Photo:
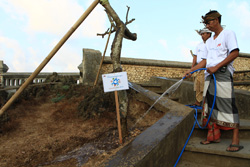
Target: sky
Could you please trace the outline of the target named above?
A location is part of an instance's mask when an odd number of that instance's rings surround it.
[[[194,0],[190,1],[184,0],[177,0],[173,1],[165,0],[146,1],[124,0],[109,0],[110,4],[119,16],[121,20],[126,21],[127,6],[130,7],[128,19],[136,19],[132,23],[127,26],[132,33],[137,33],[137,40],[133,41],[125,39],[123,41],[121,57],[145,59],[153,59],[169,61],[191,62],[192,58],[190,50],[194,51],[197,44],[201,42],[201,38],[194,30],[201,29],[205,26],[201,23],[201,16],[206,14],[210,10],[218,10],[222,16],[222,25],[225,25],[225,29],[233,30],[236,34],[240,52],[246,53],[250,53],[250,0]],[[0,58],[9,68],[9,72],[34,72],[61,39],[75,23],[90,5],[95,0],[0,0]],[[53,57],[41,72],[78,72],[78,66],[82,60],[82,49],[85,48],[98,50],[103,54],[108,35],[103,38],[96,33],[103,33],[111,26],[103,7],[99,3],[86,19]],[[111,50],[111,46],[114,36],[113,32],[105,56],[110,56]]]

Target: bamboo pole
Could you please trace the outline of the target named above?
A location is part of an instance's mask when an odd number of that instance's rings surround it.
[[[194,74],[193,76],[192,74],[193,82],[195,82],[195,78],[196,74]],[[192,56],[194,58],[194,55],[191,49],[190,52]],[[192,61],[192,63],[193,63],[193,62]],[[193,59],[193,60],[194,60],[194,59]]]
[[[190,50],[190,52],[193,58],[193,55],[194,57],[192,50]]]
[[[63,37],[53,49],[49,54],[37,68],[30,76],[22,85],[17,91],[7,102],[1,109],[0,112],[0,116],[4,113],[17,98],[22,92],[39,73],[46,65],[50,60],[56,53],[67,40],[73,33],[81,24],[87,17],[97,5],[99,2],[99,0],[95,0],[89,7],[76,22],[71,28]]]
[[[112,30],[112,23],[111,25],[108,37],[104,51],[102,59],[100,63],[99,70],[98,71],[94,85],[95,86],[96,86],[99,76],[102,65],[105,57],[105,55],[109,41]]]

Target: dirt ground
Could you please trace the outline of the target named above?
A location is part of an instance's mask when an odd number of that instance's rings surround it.
[[[93,90],[89,87],[78,85],[74,85],[60,91],[55,87],[43,87],[37,88],[34,94],[34,88],[24,93],[25,95],[18,99],[14,106],[8,110],[8,120],[0,125],[0,167],[34,167],[38,166],[45,167],[85,167],[104,166],[105,162],[120,149],[132,140],[144,130],[162,117],[164,113],[153,109],[146,115],[144,119],[137,124],[135,128],[129,131],[129,135],[123,139],[123,144],[119,143],[115,107],[109,106],[97,109],[101,111],[84,118],[79,113],[79,108],[80,104],[87,104],[82,102]],[[132,90],[128,90],[129,101],[128,122],[128,130],[132,127],[138,118],[140,118],[143,114],[150,106],[134,97],[135,92],[131,93]],[[97,103],[108,103],[100,98],[95,100]],[[42,92],[37,90],[43,90]]]

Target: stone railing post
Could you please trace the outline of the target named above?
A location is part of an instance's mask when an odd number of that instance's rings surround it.
[[[9,68],[8,67],[7,65],[3,63],[3,60],[0,60],[0,87],[5,87],[5,77],[4,79],[3,74],[7,72]]]
[[[84,83],[82,84],[87,85],[93,86],[95,81],[96,77],[100,64],[102,58],[101,53],[100,51],[91,49],[83,49],[83,58],[82,62],[78,67],[78,68],[80,71],[80,83]]]

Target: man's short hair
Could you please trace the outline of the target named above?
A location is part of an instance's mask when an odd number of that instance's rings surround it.
[[[206,24],[207,22],[212,20],[218,18],[220,25],[221,23],[221,15],[218,11],[214,10],[210,10],[209,12],[204,15],[206,16],[202,16],[203,21],[202,22]]]

